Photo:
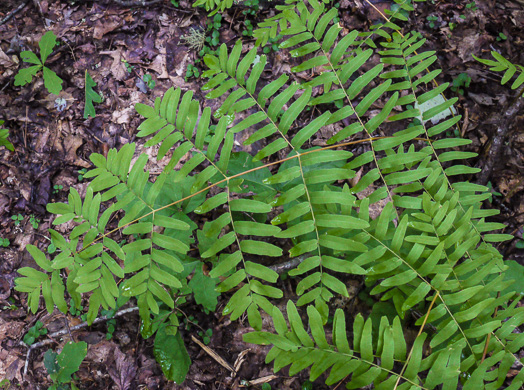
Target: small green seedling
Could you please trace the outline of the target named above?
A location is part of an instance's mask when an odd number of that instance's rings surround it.
[[[206,45],[204,45],[202,49],[202,50],[199,51],[198,56],[201,58],[205,56],[207,54],[213,55],[217,55],[218,54],[218,50],[214,50],[208,46]],[[199,63],[202,62],[198,58],[195,62],[195,63]]]
[[[243,6],[248,7],[248,8],[242,11],[242,15],[248,16],[255,17],[259,8],[259,0],[247,0],[243,2]]]
[[[190,317],[185,317],[183,321],[185,324],[185,330],[190,330],[193,324],[194,325],[198,325],[198,320],[192,315],[188,316]]]
[[[263,385],[262,383],[261,389],[264,390],[271,390],[271,385],[268,383],[264,383]]]
[[[245,20],[244,25],[245,25],[245,29],[242,31],[242,35],[248,37],[252,37],[253,35],[253,25],[251,21],[249,20]]]
[[[470,11],[474,11],[478,10],[478,8],[475,1],[472,1],[466,5],[466,9],[469,9]]]
[[[171,3],[174,7],[178,8],[179,6],[179,1],[177,0],[171,0]]]
[[[10,241],[6,238],[0,237],[0,246],[5,247],[9,247],[10,243]]]
[[[28,68],[20,69],[15,78],[14,86],[23,86],[31,82],[33,77],[41,70],[43,71],[44,84],[48,91],[52,94],[58,95],[62,89],[62,83],[63,81],[54,71],[43,65],[53,50],[56,44],[56,36],[52,31],[48,31],[41,39],[39,43],[40,51],[40,59],[32,51],[23,51],[20,55],[23,61],[35,65]]]
[[[54,185],[53,188],[53,193],[54,195],[58,194],[62,189],[63,191],[63,185]]]
[[[18,310],[18,307],[15,303],[15,301],[13,297],[12,296],[7,299],[7,304],[2,306],[1,305],[1,310],[9,310],[11,311]]]
[[[143,76],[143,80],[146,84],[150,90],[154,89],[155,85],[156,87],[156,82],[155,82],[150,74],[146,74]]]
[[[271,38],[269,39],[267,45],[263,48],[263,52],[266,54],[270,53],[271,51],[275,52],[279,50],[279,47],[278,42],[282,37],[280,34],[273,38]]]
[[[59,390],[65,388],[64,384],[69,384],[72,380],[72,375],[77,372],[81,364],[87,353],[87,343],[83,341],[76,343],[72,342],[66,343],[60,354],[48,349],[44,355],[44,365],[48,373],[54,384],[48,390]],[[76,388],[73,383],[70,388]]]
[[[198,332],[198,335],[202,338],[203,342],[205,345],[209,345],[212,335],[213,334],[212,329],[207,329],[205,332],[201,331]]]
[[[201,73],[197,66],[197,64],[201,63],[201,59],[207,54],[215,55],[215,51],[211,48],[219,46],[219,37],[220,35],[219,30],[221,26],[222,16],[219,14],[215,14],[213,18],[208,19],[207,24],[207,30],[205,31],[198,29],[190,28],[189,35],[181,37],[191,49],[198,50],[198,57],[193,64],[188,64],[186,71],[185,79],[186,83],[191,77],[199,78]]]
[[[127,72],[130,73],[134,70],[134,66],[130,65],[127,60],[123,59],[121,59],[121,62],[124,63]]]
[[[9,135],[8,129],[0,129],[0,146],[3,146],[7,148],[8,150],[13,151],[14,151],[14,147],[13,145],[7,138]],[[0,126],[2,126],[3,125],[5,121],[4,120],[0,120]]]
[[[219,37],[220,35],[219,30],[221,26],[222,16],[219,14],[215,14],[213,18],[213,19],[208,20],[208,24],[207,31],[211,33],[211,35],[206,37],[206,42],[215,47],[219,45]]]
[[[211,125],[209,128],[209,133],[205,136],[204,141],[207,144],[209,144],[211,141],[216,130],[216,125]]]
[[[87,172],[87,169],[85,168],[83,168],[78,171],[78,179],[79,181],[83,181],[84,177],[84,176]]]
[[[47,334],[47,330],[44,326],[43,328],[43,324],[41,321],[37,321],[34,326],[29,329],[27,333],[23,338],[24,343],[28,345],[32,345],[40,336],[45,335]]]
[[[437,26],[436,22],[438,21],[438,17],[433,15],[429,15],[431,16],[427,16],[426,20],[427,19],[429,23],[429,27],[432,28],[436,28]]]
[[[455,78],[454,78],[452,83],[451,90],[461,95],[465,94],[464,93],[464,89],[469,87],[471,82],[471,77],[466,73],[461,73]]]
[[[75,300],[72,299],[71,298],[69,311],[71,315],[76,317],[77,316],[81,315],[81,314],[84,308],[81,304],[78,308],[76,305]]]
[[[496,40],[500,42],[500,41],[504,41],[507,40],[507,36],[501,32],[500,32],[497,37]]]
[[[105,309],[101,311],[101,316],[108,318],[112,318],[106,322],[107,326],[106,339],[109,340],[113,337],[114,332],[116,328],[116,319],[111,317],[113,317],[116,312],[116,309],[106,310]]]
[[[188,64],[186,72],[185,79],[186,83],[191,77],[197,78],[200,76],[200,72],[196,66],[192,64]]]
[[[29,221],[32,226],[35,230],[38,229],[39,223],[41,222],[39,218],[38,220],[34,215],[31,215]]]
[[[15,225],[15,226],[19,226],[21,222],[22,222],[24,218],[21,214],[16,214],[18,215],[14,215],[10,218],[14,221]]]
[[[106,339],[109,340],[112,338],[115,330],[116,324],[116,320],[114,319],[110,319],[112,320],[107,321],[107,328]]]

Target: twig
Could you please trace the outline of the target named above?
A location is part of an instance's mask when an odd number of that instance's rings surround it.
[[[122,6],[131,7],[145,7],[162,2],[164,0],[152,0],[148,1],[144,0],[114,0],[114,2]]]
[[[508,107],[504,113],[498,124],[496,132],[493,138],[492,144],[490,148],[488,156],[482,170],[478,175],[477,183],[483,185],[487,183],[492,173],[495,162],[499,157],[501,150],[508,133],[509,128],[518,113],[524,106],[524,96],[520,95],[515,102]]]
[[[296,257],[279,264],[269,266],[270,269],[280,274],[295,268],[305,260],[308,256],[304,255]]]
[[[1,20],[0,21],[0,26],[4,24],[12,18],[15,14],[19,12],[28,4],[30,0],[24,0],[18,7],[10,12]]]
[[[88,326],[88,322],[84,322],[80,324],[73,327],[66,327],[66,328],[48,335],[48,339],[42,341],[29,346],[22,341],[20,341],[20,345],[23,346],[28,347],[24,369],[24,377],[27,373],[30,355],[33,350],[40,347],[51,344],[56,341],[52,339],[65,335],[68,333]],[[117,312],[111,317],[105,316],[100,317],[95,319],[91,325],[106,321],[126,314],[138,310],[138,307],[132,307],[124,309]]]
[[[33,0],[33,3],[39,14],[43,19],[44,17],[44,13],[41,4],[39,0]]]
[[[192,341],[199,345],[204,351],[218,363],[225,368],[231,372],[231,373],[236,374],[235,370],[231,367],[227,361],[226,361],[214,351],[201,342],[193,335],[191,335],[191,337]]]

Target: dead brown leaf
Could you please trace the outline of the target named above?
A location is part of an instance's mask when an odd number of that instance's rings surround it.
[[[159,79],[164,79],[169,78],[169,75],[167,71],[166,63],[165,48],[161,48],[160,50],[161,54],[157,55],[154,59],[152,63],[147,66],[150,69],[154,71],[158,74],[160,74],[156,77]]]
[[[100,19],[96,22],[93,34],[93,38],[100,40],[106,34],[113,31],[122,26],[122,19],[115,15],[102,19]]]
[[[16,65],[16,64],[0,47],[0,66],[2,66],[6,68],[8,68]]]
[[[123,81],[126,77],[126,71],[122,62],[123,56],[122,58],[122,53],[121,49],[116,49],[118,50],[100,52],[100,54],[104,54],[109,55],[113,58],[113,62],[111,66],[111,72],[117,81]]]
[[[79,165],[77,163],[79,159],[76,153],[79,147],[83,145],[83,140],[81,137],[73,135],[68,135],[64,140],[64,144],[66,155],[66,161]]]
[[[493,97],[487,94],[481,93],[478,94],[470,92],[468,96],[479,105],[492,105],[496,104],[493,101]]]

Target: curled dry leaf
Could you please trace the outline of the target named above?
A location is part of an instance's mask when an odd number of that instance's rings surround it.
[[[9,68],[17,64],[0,48],[0,66],[2,66],[6,68]]]

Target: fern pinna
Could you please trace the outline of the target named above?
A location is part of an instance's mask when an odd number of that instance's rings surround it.
[[[513,331],[524,323],[524,313],[504,276],[504,259],[491,243],[506,240],[508,235],[484,233],[505,227],[484,219],[497,213],[480,207],[490,195],[484,186],[449,179],[478,172],[461,161],[476,154],[455,150],[471,141],[446,137],[445,132],[458,123],[461,117],[446,115],[456,100],[437,100],[449,84],[432,85],[441,70],[435,69],[435,51],[420,51],[425,41],[417,32],[403,35],[394,18],[403,19],[402,13],[390,13],[388,21],[365,33],[353,31],[343,35],[341,25],[332,22],[338,12],[315,0],[278,5],[279,14],[263,23],[255,34],[260,44],[279,33],[284,37],[280,47],[301,61],[291,69],[299,77],[285,74],[267,84],[261,79],[268,59],[254,48],[244,53],[239,41],[229,53],[224,44],[216,56],[206,56],[207,98],[221,100],[220,108],[213,113],[193,98],[193,93],[171,88],[151,106],[139,104],[135,108],[144,118],[136,136],[149,138],[144,146],[157,148],[157,160],[167,159],[167,165],[155,179],[144,169],[149,160],[146,154],[137,155],[134,143],[109,152],[107,158],[97,154],[90,156],[95,168],[84,177],[92,178],[84,200],[72,189],[68,203],[49,204],[48,211],[61,215],[53,221],[57,225],[73,220],[76,225],[67,238],[51,229],[52,240],[60,252],[51,262],[36,246],[27,247],[44,272],[25,267],[16,283],[19,291],[29,292],[29,306],[36,312],[41,293],[48,310],[67,310],[62,279],[67,274],[67,292],[78,303],[82,294],[90,293],[88,319],[93,322],[100,307],[115,307],[125,297],[136,297],[146,338],[155,332],[163,321],[168,321],[174,334],[178,325],[176,309],[192,291],[198,304],[204,302],[197,286],[186,281],[192,271],[221,293],[232,292],[223,312],[235,320],[245,313],[255,331],[245,336],[247,342],[272,345],[266,361],[274,361],[275,371],[290,364],[290,375],[311,366],[311,380],[328,371],[327,384],[345,381],[347,388],[359,388],[373,383],[376,388],[457,388],[459,380],[469,389],[519,388],[524,380],[518,353],[524,343],[524,335]],[[350,297],[345,282],[349,275],[362,275],[372,294],[395,307],[396,318],[383,317],[374,333],[371,319],[358,315],[348,328],[344,311],[329,309],[333,296]],[[270,267],[284,255],[302,260],[289,274],[296,279],[297,302],[287,302],[286,318],[274,302],[284,296],[277,283],[280,275]],[[423,314],[416,323],[419,331],[414,341],[406,340],[407,314],[415,310]],[[262,331],[262,311],[272,317],[276,333]],[[254,157],[237,148],[256,143],[261,146]],[[208,278],[198,270],[201,260],[214,264]],[[333,135],[321,147],[323,128],[333,128]],[[119,220],[117,228],[107,232],[106,225],[115,214]],[[118,229],[128,238],[122,247],[114,238]],[[308,323],[305,327],[298,308],[306,306]],[[332,338],[326,337],[325,326],[332,317]],[[308,110],[316,114],[303,125],[303,113]],[[412,10],[409,2],[399,0],[400,10]],[[352,145],[366,145],[357,155]],[[511,380],[507,378],[510,368],[518,370]]]

